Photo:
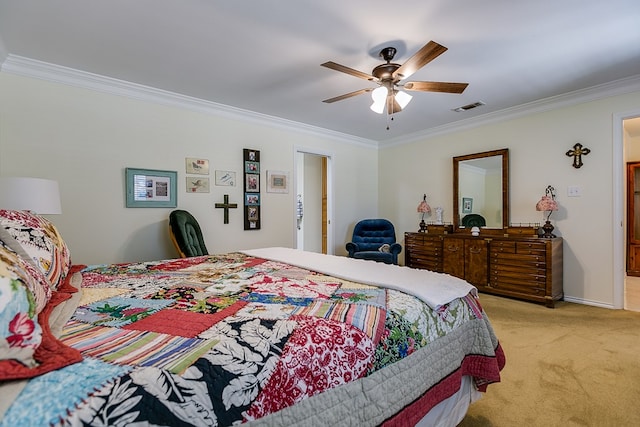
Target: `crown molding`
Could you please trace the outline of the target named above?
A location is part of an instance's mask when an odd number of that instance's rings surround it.
[[[96,91],[198,112],[240,121],[253,123],[287,131],[291,131],[369,148],[377,148],[379,142],[372,140],[358,137],[318,127],[234,107],[126,81],[15,55],[8,54],[3,64],[0,57],[0,71],[9,73]],[[0,55],[2,52],[2,45],[0,39]]]
[[[505,121],[529,115],[588,102],[632,92],[640,91],[640,74],[630,77],[587,88],[539,100],[513,107],[454,122],[401,137],[378,142],[380,148],[389,147],[417,142],[436,136],[470,129],[484,125]]]

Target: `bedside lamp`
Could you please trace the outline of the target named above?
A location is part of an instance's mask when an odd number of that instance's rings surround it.
[[[431,212],[431,207],[427,204],[426,199],[426,194],[423,194],[423,199],[419,204],[417,208],[417,212],[422,213],[422,218],[420,224],[419,223],[420,228],[419,232],[426,232],[427,228],[424,218],[425,214]]]
[[[61,207],[59,189],[57,181],[39,178],[21,177],[0,177],[0,209],[30,211],[37,214],[62,214]]]
[[[548,211],[548,213],[546,221],[542,228],[545,233],[541,237],[548,238],[552,238],[557,237],[553,234],[554,226],[550,222],[550,217],[552,212],[558,210],[558,204],[555,200],[555,189],[549,185],[545,191],[545,195],[537,202],[536,207],[536,211]]]

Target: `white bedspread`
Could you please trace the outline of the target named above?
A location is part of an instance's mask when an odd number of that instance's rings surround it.
[[[432,308],[436,309],[440,306],[448,303],[457,298],[465,297],[470,291],[477,295],[477,289],[466,281],[446,274],[365,260],[356,259],[340,256],[328,255],[281,247],[272,247],[240,251],[248,255],[275,261],[287,263],[303,268],[351,281],[374,285],[402,291],[420,298]]]

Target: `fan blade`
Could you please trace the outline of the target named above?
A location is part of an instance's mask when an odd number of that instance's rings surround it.
[[[434,82],[422,81],[418,81],[416,82],[409,82],[404,84],[404,89],[414,91],[423,91],[434,92],[453,93],[460,94],[465,90],[469,83]]]
[[[363,89],[352,92],[345,94],[332,98],[324,100],[322,101],[326,103],[331,103],[349,98],[355,96],[368,92],[370,92],[375,88],[366,88],[368,89]]]
[[[402,108],[397,101],[393,95],[389,95],[386,100],[386,104],[387,114],[391,115],[392,114],[398,113],[402,111]]]
[[[352,68],[341,65],[331,61],[329,61],[320,65],[337,71],[338,71],[360,78],[367,80],[374,80],[374,77],[372,75],[356,70]]]
[[[405,79],[430,62],[445,52],[447,48],[433,41],[430,41],[410,58],[393,73],[393,79]]]

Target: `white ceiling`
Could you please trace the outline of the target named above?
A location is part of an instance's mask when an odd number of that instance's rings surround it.
[[[361,0],[206,0],[0,0],[0,54],[0,60],[23,57],[156,88],[224,105],[334,131],[370,141],[390,141],[456,122],[640,74],[640,0],[585,1],[581,0],[545,0],[525,1],[497,0],[401,0],[391,1]],[[376,54],[388,44],[399,49],[394,62],[403,63],[430,39],[446,46],[449,50],[414,74],[409,80],[469,82],[467,90],[461,95],[412,91],[413,100],[386,129],[388,116],[372,113],[368,93],[328,105],[321,100],[376,85],[374,83],[319,66],[329,60],[368,73],[382,61]],[[481,100],[487,105],[462,113],[452,112],[454,108]]]

